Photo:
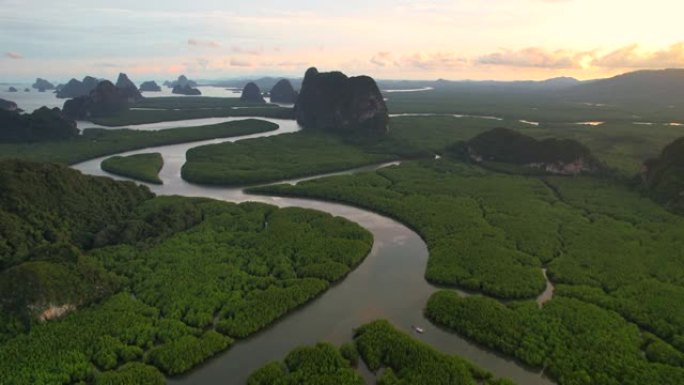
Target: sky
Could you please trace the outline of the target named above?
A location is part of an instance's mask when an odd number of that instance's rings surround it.
[[[135,81],[172,79],[183,73],[194,79],[221,79],[267,75],[301,77],[308,67],[315,66],[322,70],[341,70],[351,75],[364,74],[383,79],[518,80],[538,80],[561,76],[571,76],[581,79],[605,77],[636,70],[684,67],[684,30],[681,23],[684,7],[682,0],[378,0],[238,0],[134,0],[0,0],[0,82],[30,80],[41,77],[58,82],[87,75],[111,78],[124,71]]]

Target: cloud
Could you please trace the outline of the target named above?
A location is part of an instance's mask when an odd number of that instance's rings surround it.
[[[231,66],[238,67],[251,67],[252,65],[252,63],[245,60],[237,59],[231,59],[229,63],[230,63]]]
[[[432,52],[430,53],[418,52],[398,57],[387,51],[381,51],[373,55],[369,60],[371,64],[382,68],[397,67],[420,69],[451,69],[457,67],[462,67],[468,63],[468,59],[449,52]]]
[[[190,38],[192,39],[188,39],[187,44],[193,47],[214,48],[219,48],[220,44],[217,42],[209,40],[202,40],[196,39]]]
[[[245,49],[237,46],[233,46],[232,48],[232,52],[240,54],[245,54],[255,56],[257,56],[261,55],[261,51],[252,49]]]
[[[514,50],[504,49],[497,52],[478,57],[475,62],[482,65],[497,65],[515,67],[540,68],[561,69],[576,68],[580,68],[585,55],[586,56],[591,54],[587,52],[575,52],[564,50],[549,51],[541,48],[534,47],[530,47],[519,50]]]
[[[637,44],[626,46],[613,51],[601,57],[595,58],[591,63],[593,66],[605,68],[638,68],[651,69],[656,68],[679,67],[684,66],[684,42],[679,42],[664,49],[648,52],[641,51]]]
[[[404,67],[411,67],[425,70],[450,69],[463,66],[468,64],[468,59],[457,55],[455,53],[447,52],[437,52],[433,53],[415,53],[411,55],[400,58],[397,64]]]
[[[6,52],[5,55],[5,57],[12,59],[17,60],[23,59],[25,57],[21,54],[16,52]]]
[[[303,67],[309,65],[309,63],[302,61],[282,61],[277,63],[277,66],[282,67]]]
[[[370,61],[371,63],[381,67],[384,67],[397,64],[393,59],[393,58],[390,52],[379,52],[372,57],[371,57]]]

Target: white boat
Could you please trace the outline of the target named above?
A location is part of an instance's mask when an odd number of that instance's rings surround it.
[[[412,327],[416,332],[421,334],[424,333],[424,329],[421,328],[417,326],[413,325],[412,326]]]

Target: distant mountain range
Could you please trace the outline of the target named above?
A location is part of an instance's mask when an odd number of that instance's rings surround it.
[[[639,71],[628,73],[609,78],[583,82],[566,90],[563,95],[567,98],[573,100],[589,102],[638,103],[645,101],[650,102],[660,101],[671,104],[681,104],[684,100],[684,69],[668,69],[664,70]]]
[[[377,80],[378,86],[383,90],[404,90],[430,87],[436,89],[468,92],[524,94],[532,95],[536,94],[546,97],[576,102],[624,104],[637,104],[642,103],[680,106],[684,104],[684,69],[667,69],[665,70],[647,70],[632,72],[609,78],[583,81],[570,77],[559,77],[541,81],[454,81],[442,79],[434,80]],[[258,79],[238,79],[219,81],[206,81],[202,84],[242,89],[249,80],[255,83],[264,91],[269,91],[281,77],[263,77]],[[288,78],[296,90],[301,87],[302,78]]]

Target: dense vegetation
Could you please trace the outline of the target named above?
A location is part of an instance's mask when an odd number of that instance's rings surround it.
[[[60,166],[49,164],[7,160],[0,163],[0,270],[17,264],[28,259],[42,247],[64,244],[86,249],[92,247],[97,233],[108,224],[126,218],[143,201],[153,197],[147,188],[136,186],[132,183],[115,182],[107,178],[98,178],[86,177],[76,171]]]
[[[27,144],[0,144],[0,158],[17,158],[38,161],[43,161],[72,164],[98,157],[126,151],[156,146],[252,134],[276,130],[279,126],[269,122],[252,119],[248,119],[211,125],[170,129],[155,131],[140,131],[125,129],[85,129],[83,134],[72,140],[57,141]]]
[[[182,177],[191,182],[207,184],[232,185],[244,185],[276,181],[348,169],[397,159],[400,155],[411,156],[417,153],[411,148],[405,149],[388,139],[380,141],[348,138],[333,134],[300,132],[292,134],[198,147],[192,149],[187,152],[187,161],[182,170]]]
[[[398,159],[433,157],[435,152],[441,153],[452,143],[460,139],[465,139],[497,126],[500,122],[478,119],[457,120],[451,117],[402,117],[393,119],[390,134],[386,137],[359,135],[339,135],[326,133],[306,132],[194,148],[187,152],[187,162],[183,168],[183,178],[193,182],[206,184],[241,185],[270,182],[331,172]],[[517,127],[525,126],[518,123]]]
[[[627,122],[603,124],[597,127],[589,125],[582,125],[563,123],[542,123],[538,126],[523,123],[516,120],[498,120],[468,117],[454,117],[449,114],[439,116],[405,116],[392,118],[390,124],[390,136],[397,140],[404,142],[442,154],[446,151],[445,149],[456,142],[469,140],[477,135],[498,127],[506,127],[540,140],[549,139],[572,139],[587,147],[595,157],[611,169],[619,170],[621,174],[630,177],[638,173],[645,159],[656,157],[665,145],[682,136],[681,127],[662,124],[644,125]]]
[[[616,313],[588,303],[565,297],[557,297],[540,309],[532,302],[504,305],[492,299],[477,296],[464,298],[453,292],[443,291],[433,295],[428,303],[427,314],[434,322],[448,327],[481,343],[515,357],[529,365],[542,368],[560,384],[590,384],[594,385],[615,384],[684,384],[683,354],[657,338],[644,336],[634,324],[630,323]]]
[[[254,372],[247,381],[248,385],[285,385],[290,384],[294,385],[319,384],[358,385],[363,385],[364,381],[353,368],[350,362],[345,359],[337,348],[329,344],[320,343],[314,346],[299,347],[289,353],[283,363],[274,362],[263,367]]]
[[[163,166],[163,159],[160,153],[144,153],[127,156],[117,156],[106,159],[101,163],[101,168],[105,171],[115,174],[155,184],[163,184],[158,175]]]
[[[504,298],[532,297],[544,290],[545,284],[541,271],[542,264],[551,260],[560,246],[555,228],[545,223],[528,219],[531,212],[538,211],[545,213],[548,209],[544,201],[553,199],[552,192],[534,180],[492,173],[464,165],[440,160],[434,161],[412,162],[368,173],[304,182],[294,186],[284,185],[254,189],[258,192],[304,195],[348,202],[393,216],[417,230],[427,242],[430,252],[426,275],[427,279],[435,283],[458,286]],[[504,230],[513,229],[510,234]]]
[[[511,304],[500,320],[486,310],[494,305],[507,308],[493,300],[470,299],[458,302],[459,306],[429,306],[429,316],[438,322],[533,365],[549,365],[549,371],[561,384],[676,383],[682,379],[678,367],[684,350],[684,245],[681,237],[684,219],[672,214],[618,182],[587,177],[530,177],[502,174],[442,159],[433,161],[407,162],[400,166],[359,175],[335,177],[288,186],[261,187],[255,191],[337,200],[365,207],[393,216],[417,230],[428,243],[430,254],[426,276],[432,282],[452,285],[503,298],[531,297],[542,291],[543,283],[540,268],[546,265],[550,279],[557,284],[556,298],[539,311],[535,303]],[[622,366],[601,368],[601,354],[591,355],[591,340],[601,341],[619,358],[651,375],[654,382],[629,382],[638,375]],[[518,333],[516,341],[497,337],[500,329],[509,327]],[[553,331],[543,343],[534,337],[559,327],[565,321],[565,331]],[[506,314],[514,312],[530,332],[526,334]],[[608,333],[617,324],[627,335],[612,339]],[[551,313],[553,309],[563,316],[537,317],[536,312]],[[642,347],[647,358],[659,364],[638,361]],[[651,333],[647,340],[641,339],[637,326]],[[559,317],[574,317],[579,320],[558,321]],[[541,345],[561,351],[555,355]],[[555,339],[566,339],[565,345],[554,343]],[[590,320],[587,324],[573,324],[581,319]]]
[[[640,121],[661,123],[676,122],[684,122],[682,111],[681,99],[665,103],[660,100],[641,101],[635,104],[624,104],[609,102],[586,103],[591,100],[564,100],[548,94],[542,95],[537,93],[509,92],[500,88],[493,88],[482,87],[478,89],[458,89],[447,87],[440,87],[433,90],[424,92],[392,93],[388,95],[387,105],[391,113],[438,113],[480,115],[493,115],[512,120],[522,119],[546,123],[567,123],[585,121],[604,121],[618,123]]]
[[[43,107],[29,114],[22,114],[17,111],[10,111],[6,109],[0,109],[0,143],[12,143],[37,142],[55,140],[63,140],[77,137],[79,132],[74,121],[67,118],[57,108],[53,109]]]
[[[664,204],[669,208],[677,212],[684,214],[684,138],[680,138],[665,147],[659,158],[649,160],[644,164],[643,176],[648,192],[655,200]]]
[[[389,136],[385,138],[371,138],[347,137],[318,133],[302,133],[195,148],[188,152],[188,161],[183,169],[183,178],[194,182],[206,184],[241,185],[269,182],[341,170],[398,158],[430,157],[432,153],[447,154],[453,151],[456,142],[469,140],[503,124],[540,140],[535,147],[540,159],[570,159],[576,156],[586,158],[585,168],[602,169],[603,162],[625,174],[632,176],[646,157],[658,152],[658,147],[675,134],[675,130],[668,127],[648,129],[654,133],[647,141],[639,139],[644,127],[626,125],[602,126],[599,133],[596,128],[589,129],[583,126],[546,128],[535,127],[519,122],[502,122],[489,119],[467,118],[455,118],[450,116],[393,117]],[[517,155],[527,152],[523,149],[502,160],[519,162]],[[572,143],[574,150],[566,151],[567,143]],[[497,149],[501,146],[488,146]]]
[[[130,109],[114,116],[95,118],[92,122],[105,126],[121,126],[183,120],[217,117],[252,117],[256,116],[261,117],[270,118],[293,119],[292,108],[284,108],[276,106],[265,106],[255,107],[251,104],[247,104],[243,107],[237,108],[218,108],[212,107],[156,109]],[[156,102],[157,105],[173,105],[173,102]],[[209,105],[214,105],[215,102],[210,102]]]
[[[509,380],[494,380],[491,374],[458,357],[443,354],[397,330],[388,321],[374,321],[356,330],[353,344],[345,344],[339,350],[329,344],[321,343],[314,346],[297,348],[288,354],[283,364],[276,362],[269,364],[254,372],[249,378],[248,385],[267,385],[294,384],[303,385],[326,384],[364,384],[363,380],[353,369],[356,364],[354,359],[349,357],[361,357],[368,367],[377,374],[383,368],[377,383],[381,385],[417,384],[432,385],[515,385]]]
[[[36,230],[27,229],[26,234],[41,234],[48,225],[54,226],[57,239],[45,239],[34,246],[31,239],[15,239],[13,244],[31,252],[24,261],[2,270],[0,332],[0,378],[5,382],[15,384],[35,384],[85,382],[108,383],[160,383],[160,372],[171,375],[184,372],[232,344],[234,338],[245,337],[267,326],[291,310],[314,298],[353,269],[370,250],[372,239],[368,232],[346,220],[309,210],[295,208],[283,209],[252,203],[238,205],[209,200],[174,197],[153,198],[145,188],[104,178],[84,177],[60,166],[45,166],[14,161],[3,163],[1,169],[9,169],[2,178],[10,188],[2,192],[3,201],[13,203],[35,221],[42,219],[46,224],[41,227],[27,220]],[[59,180],[60,185],[45,183],[50,193],[35,189],[40,199],[31,199],[30,188],[52,175]],[[127,191],[128,207],[115,199],[117,191]],[[33,313],[41,306],[54,312],[44,318]],[[84,207],[61,215],[56,210],[68,210],[70,202]],[[87,214],[86,210],[97,202],[99,215]],[[68,233],[59,226],[73,224]],[[21,173],[12,170],[22,167]]]

